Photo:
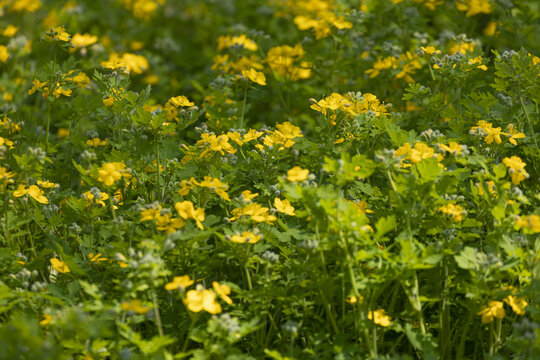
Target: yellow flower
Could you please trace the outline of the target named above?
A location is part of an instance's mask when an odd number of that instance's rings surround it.
[[[43,317],[43,319],[38,323],[42,326],[48,325],[51,321],[52,320],[52,316],[48,314],[44,314]]]
[[[121,162],[112,162],[108,163],[104,163],[98,171],[98,181],[102,182],[107,186],[111,186],[117,181],[123,178],[131,178],[131,175],[125,170],[126,166]]]
[[[55,188],[59,187],[59,184],[54,183],[47,180],[43,181],[39,180],[36,181],[37,185],[41,188]]]
[[[368,319],[373,321],[374,323],[384,327],[388,327],[391,323],[391,318],[387,315],[385,314],[385,310],[383,309],[379,309],[374,311],[370,311],[367,316]]]
[[[263,206],[259,204],[254,203],[250,203],[240,208],[233,209],[232,212],[233,217],[228,220],[233,221],[238,219],[242,216],[250,216],[250,219],[256,222],[265,222],[271,224],[277,219],[275,215],[268,214],[269,208]]]
[[[190,201],[185,201],[181,202],[177,202],[175,205],[175,208],[180,216],[184,219],[188,219],[191,218],[195,220],[197,225],[201,230],[204,229],[202,223],[205,219],[205,214],[203,209],[199,208],[195,209],[193,203]]]
[[[165,289],[169,291],[178,289],[183,290],[194,283],[194,280],[190,279],[189,275],[183,275],[185,276],[180,276],[174,277],[173,281],[168,283],[165,285]]]
[[[214,281],[212,284],[214,290],[218,296],[226,302],[226,303],[231,304],[233,303],[232,299],[228,296],[231,292],[231,290],[229,286],[224,284],[219,284],[218,282]]]
[[[108,69],[114,70],[119,69],[124,69],[124,72],[128,73],[132,72],[136,74],[140,74],[149,69],[149,64],[147,60],[144,56],[129,53],[125,53],[121,56],[115,53],[110,55],[109,60],[101,62],[102,66]]]
[[[454,221],[461,222],[463,219],[464,209],[459,205],[457,205],[449,203],[439,208],[439,211],[443,212],[443,213],[448,215],[451,216]]]
[[[296,166],[291,169],[287,171],[287,180],[293,182],[306,180],[309,174],[309,170],[303,169],[300,167]]]
[[[70,34],[66,32],[64,27],[63,26],[59,26],[57,27],[51,28],[47,33],[46,31],[45,35],[49,40],[58,41],[69,42],[70,40]]]
[[[246,143],[252,140],[255,140],[264,134],[263,132],[258,131],[254,129],[250,129],[249,131],[244,134],[242,141],[244,143]]]
[[[48,204],[48,199],[44,195],[44,193],[42,189],[35,185],[32,185],[27,188],[23,185],[19,185],[17,190],[13,191],[13,196],[18,197],[24,196],[24,195],[28,194],[38,202],[42,204]]]
[[[56,258],[51,258],[50,261],[51,264],[54,269],[60,273],[68,273],[71,271],[70,270],[66,263]]]
[[[14,36],[18,31],[19,29],[20,28],[12,25],[8,25],[4,30],[2,33],[3,36],[10,37]]]
[[[463,146],[455,142],[451,142],[447,145],[443,144],[439,144],[439,147],[443,150],[448,152],[454,155],[461,155],[463,152]]]
[[[160,214],[156,217],[155,222],[158,230],[165,231],[169,234],[173,233],[184,226],[184,221],[179,218],[172,218],[170,213],[163,213],[165,214]]]
[[[476,126],[472,127],[470,131],[472,133],[478,132],[481,136],[485,136],[484,140],[487,144],[491,144],[494,140],[499,145],[502,141],[500,137],[501,133],[501,127],[493,128],[492,123],[488,123],[484,120],[479,120]]]
[[[261,239],[261,235],[256,235],[249,231],[245,231],[240,235],[236,234],[231,237],[232,242],[245,244],[246,243],[252,244],[256,243]]]
[[[239,46],[248,50],[253,51],[257,51],[258,47],[256,43],[252,40],[246,37],[243,33],[242,35],[236,36],[230,37],[232,36],[222,36],[218,37],[217,41],[218,45],[217,47],[218,51],[222,50],[228,47]]]
[[[88,139],[86,142],[87,145],[91,147],[106,146],[107,144],[107,140],[102,140],[99,138],[95,138],[91,139]]]
[[[98,37],[94,35],[88,34],[82,34],[76,33],[78,34],[74,34],[71,41],[75,46],[80,47],[87,47],[94,44],[98,41]]]
[[[436,49],[436,48],[432,46],[429,46],[425,47],[421,47],[421,50],[425,52],[426,54],[431,55],[437,55],[441,53],[441,51]]]
[[[88,255],[90,263],[97,263],[101,262],[106,261],[109,259],[101,256],[103,255],[100,253],[96,254],[92,253],[89,253]]]
[[[0,62],[6,62],[8,59],[10,54],[9,53],[6,46],[2,45],[0,45]]]
[[[183,180],[180,182],[180,186],[181,188],[178,192],[179,195],[182,196],[188,195],[191,189],[193,189],[195,186],[188,180]]]
[[[278,212],[280,212],[291,216],[295,216],[294,207],[290,204],[289,200],[282,200],[278,198],[274,198],[274,206]]]
[[[153,221],[157,219],[160,215],[162,209],[161,205],[156,205],[158,206],[153,206],[147,209],[143,209],[140,214],[141,216],[140,222],[147,221]]]
[[[245,202],[251,202],[251,200],[260,195],[257,193],[251,193],[251,191],[250,190],[246,190],[241,193],[241,196]]]
[[[70,134],[70,129],[66,128],[59,128],[57,132],[57,137],[60,138],[64,138],[69,136]]]
[[[213,178],[210,176],[205,176],[202,182],[198,183],[194,178],[189,180],[196,185],[209,188],[209,189],[214,191],[218,195],[222,198],[227,201],[231,201],[226,191],[230,188],[226,183],[221,182],[218,178]]]
[[[456,2],[456,6],[459,11],[466,12],[466,17],[470,17],[476,15],[484,13],[485,14],[489,14],[492,10],[491,4],[489,0],[461,0]]]
[[[151,310],[150,307],[144,306],[142,306],[142,302],[139,300],[131,300],[128,302],[122,302],[121,305],[121,309],[124,311],[130,311],[134,312],[138,314],[145,314],[147,313]]]
[[[519,315],[523,315],[525,314],[525,310],[523,310],[527,307],[528,303],[525,299],[521,298],[512,295],[508,295],[504,300],[508,305],[512,307],[512,309],[515,313]]]
[[[186,306],[190,311],[195,312],[199,312],[203,310],[207,311],[211,314],[216,314],[221,313],[222,309],[220,304],[216,301],[216,295],[212,291],[205,289],[201,290],[191,290],[187,292],[186,297],[183,301]]]
[[[526,138],[524,137],[526,137],[524,133],[520,132],[518,132],[515,128],[513,124],[509,124],[507,127],[508,134],[507,132],[506,136],[508,137],[509,143],[510,141],[513,145],[517,145],[516,139]]]
[[[248,70],[244,70],[242,71],[242,75],[246,78],[247,78],[253,82],[263,86],[266,85],[266,78],[264,74],[264,73],[256,71],[253,67]]]
[[[526,163],[525,163],[517,156],[513,156],[509,158],[505,157],[503,160],[504,165],[509,168],[508,171],[511,176],[514,185],[518,185],[522,181],[528,178],[529,174],[525,170]]]
[[[169,101],[167,102],[176,107],[189,107],[194,106],[194,103],[189,101],[187,97],[185,96],[176,96],[178,97],[173,97],[168,100]]]
[[[348,297],[345,301],[350,304],[353,305],[359,303],[357,304],[361,304],[363,302],[364,298],[362,295],[360,295],[357,297],[353,295],[353,296]]]
[[[476,314],[483,316],[482,317],[482,323],[491,323],[496,318],[501,319],[505,317],[505,311],[502,302],[498,301],[489,301],[487,306],[486,306]]]
[[[525,216],[521,216],[521,217],[517,219],[515,225],[517,229],[521,228],[522,229],[527,229],[531,230],[534,234],[540,232],[540,216],[538,215],[533,214],[531,215]]]

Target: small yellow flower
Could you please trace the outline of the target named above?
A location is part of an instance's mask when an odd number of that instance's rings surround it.
[[[86,142],[87,145],[91,147],[106,146],[107,144],[107,140],[102,140],[99,138],[95,138],[91,139],[88,139]]]
[[[23,185],[19,185],[17,190],[13,191],[13,196],[18,197],[19,197],[23,196],[27,194],[29,195],[38,202],[42,204],[48,204],[48,199],[44,195],[44,193],[42,189],[35,185],[31,185],[31,186],[27,188]]]
[[[280,212],[291,216],[295,216],[294,207],[290,204],[289,200],[282,200],[278,198],[274,198],[274,206],[278,212]]]
[[[512,309],[515,313],[519,315],[523,315],[525,314],[525,310],[523,310],[527,307],[528,303],[525,299],[521,298],[512,295],[508,295],[504,300]]]
[[[101,262],[106,261],[109,259],[101,256],[103,255],[100,253],[95,254],[93,253],[89,253],[88,255],[90,264],[91,263],[97,263]]]
[[[43,317],[43,319],[38,323],[42,326],[44,326],[50,324],[51,320],[52,320],[52,316],[48,314],[44,314]]]
[[[421,47],[421,51],[422,49],[426,54],[431,55],[437,55],[441,53],[441,51],[436,49],[436,48],[432,46],[429,46],[425,47]]]
[[[517,145],[517,143],[516,139],[521,139],[526,137],[524,133],[520,132],[517,131],[512,123],[507,126],[507,131],[509,132],[505,135],[508,137],[509,142],[513,144],[513,145]]]
[[[194,106],[194,103],[189,101],[187,97],[185,96],[176,96],[178,97],[173,97],[168,100],[169,101],[167,102],[176,107],[189,107]]]
[[[363,302],[364,298],[362,295],[357,296],[351,295],[353,296],[348,297],[345,301],[350,304],[353,305],[359,303],[357,304],[361,304]]]
[[[141,301],[139,300],[131,300],[128,302],[122,302],[121,305],[121,309],[124,311],[130,311],[134,312],[138,314],[145,314],[149,312],[151,310],[150,307],[144,306],[143,306]]]
[[[453,220],[457,222],[461,222],[463,219],[464,209],[459,205],[457,205],[449,203],[439,208],[439,211],[452,217]]]
[[[78,33],[73,35],[72,39],[72,43],[77,47],[87,47],[94,44],[98,41],[98,37],[94,35],[88,34],[80,34]]]
[[[64,27],[63,26],[59,26],[57,27],[51,28],[47,33],[46,31],[45,35],[49,40],[58,41],[69,42],[70,40],[70,34],[66,32]]]
[[[257,243],[261,238],[261,235],[257,235],[249,231],[245,231],[240,235],[236,234],[231,237],[231,242],[246,244],[246,243],[251,244]]]
[[[183,290],[194,283],[194,280],[190,279],[189,275],[183,275],[185,276],[180,276],[174,277],[173,281],[168,283],[165,285],[165,289],[169,291],[178,289]]]
[[[516,229],[522,228],[520,229],[527,229],[533,232],[533,233],[537,233],[540,232],[540,217],[539,215],[531,214],[533,215],[526,216],[522,216],[516,220],[516,221],[515,225]]]
[[[498,301],[489,301],[487,306],[486,306],[476,314],[483,316],[482,317],[482,323],[491,323],[496,318],[501,319],[505,317],[505,311],[502,302]]]
[[[2,45],[0,45],[0,62],[5,62],[9,59],[9,55],[10,55],[6,46]]]
[[[70,134],[70,130],[67,128],[59,128],[57,132],[57,137],[60,138],[64,138],[69,136]]]
[[[50,261],[51,264],[54,269],[60,273],[68,273],[71,271],[70,270],[66,263],[56,258],[51,258]]]
[[[385,314],[385,310],[383,309],[379,309],[374,311],[370,311],[367,316],[368,319],[373,321],[374,323],[384,327],[388,327],[391,323],[391,318],[387,315]]]
[[[202,230],[204,229],[202,223],[205,219],[204,209],[200,208],[195,209],[194,204],[190,201],[179,202],[175,203],[175,208],[181,217],[186,220],[191,218],[195,220],[198,228]]]
[[[216,299],[216,295],[212,291],[205,289],[201,290],[191,290],[187,292],[186,297],[183,301],[186,306],[190,311],[195,312],[199,312],[203,310],[207,311],[211,314],[217,314],[222,312],[221,306]]]
[[[20,28],[12,25],[8,25],[4,30],[2,33],[2,35],[8,37],[13,37],[18,31],[19,29]]]
[[[218,296],[226,302],[226,303],[231,304],[233,303],[232,299],[228,296],[231,292],[231,290],[229,286],[224,284],[219,284],[218,282],[214,281],[212,284],[214,290]]]
[[[241,195],[242,199],[246,202],[250,202],[256,197],[260,195],[257,193],[251,193],[251,191],[250,190],[246,190],[241,193]]]
[[[306,180],[309,174],[309,170],[303,169],[298,166],[296,166],[291,169],[287,171],[287,180],[293,182]]]
[[[520,157],[516,156],[509,157],[511,158],[505,157],[503,160],[504,165],[509,168],[508,171],[511,176],[514,185],[519,185],[520,182],[528,178],[529,176],[525,169],[526,163],[523,162]]]
[[[253,67],[248,70],[244,70],[242,71],[242,75],[246,78],[247,78],[253,82],[263,86],[267,85],[266,82],[266,78],[264,74],[264,73],[256,71]]]

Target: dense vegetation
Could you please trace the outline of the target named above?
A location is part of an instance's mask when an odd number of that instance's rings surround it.
[[[0,0],[0,359],[511,359],[540,359],[540,150],[540,2],[533,0],[109,0]]]

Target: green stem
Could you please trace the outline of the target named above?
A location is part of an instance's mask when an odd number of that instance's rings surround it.
[[[527,120],[529,127],[530,125],[531,134],[534,134],[534,130],[532,122],[529,115],[522,98],[520,89],[518,86],[518,94],[521,106]],[[534,142],[536,147],[538,147],[537,140],[536,142],[536,137],[533,137]]]
[[[245,124],[244,123],[244,119],[246,106],[247,98],[247,92],[248,86],[246,83],[244,90],[243,101],[241,117],[240,122],[240,128],[244,128]]]
[[[155,320],[159,336],[164,336],[164,335],[161,318],[160,315],[159,306],[156,293],[154,289],[152,291],[152,297],[154,308]]]
[[[249,291],[250,290],[252,290],[252,283],[250,273],[248,268],[247,261],[244,264],[244,269],[246,276],[248,284]]]
[[[48,152],[49,144],[49,130],[50,126],[51,110],[51,106],[50,102],[46,100],[47,102],[47,112],[46,131],[46,137],[45,154],[49,153]]]

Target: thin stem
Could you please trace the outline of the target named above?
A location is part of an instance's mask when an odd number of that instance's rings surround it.
[[[161,318],[160,315],[159,306],[156,293],[154,289],[152,291],[152,297],[154,308],[155,320],[159,336],[164,336]]]
[[[518,94],[521,106],[527,120],[529,127],[530,125],[531,130],[531,134],[534,134],[534,129],[529,115],[522,98],[520,89],[518,86]],[[535,137],[533,137],[534,142],[536,147],[538,147],[538,145]]]
[[[240,128],[244,128],[245,124],[244,123],[244,119],[246,106],[247,98],[247,93],[248,85],[246,84],[244,88],[243,102],[242,109],[241,117],[240,122]]]

